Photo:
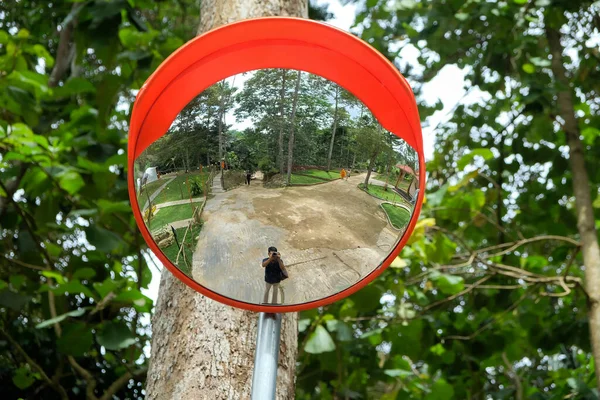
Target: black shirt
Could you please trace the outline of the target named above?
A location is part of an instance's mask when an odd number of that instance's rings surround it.
[[[265,282],[272,284],[279,283],[281,282],[281,275],[282,271],[279,265],[279,260],[275,259],[269,263],[265,268]],[[263,259],[263,263],[269,259],[267,258]]]

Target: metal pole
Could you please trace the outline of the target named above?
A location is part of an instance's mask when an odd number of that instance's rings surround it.
[[[280,342],[281,322],[282,314],[260,313],[259,316],[257,332],[257,342],[255,355],[251,396],[251,400],[274,400],[276,392],[276,382]]]

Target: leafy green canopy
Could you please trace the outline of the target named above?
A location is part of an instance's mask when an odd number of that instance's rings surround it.
[[[154,302],[141,292],[151,281],[151,271],[144,258],[145,246],[132,217],[126,182],[126,150],[129,110],[137,90],[158,65],[173,51],[194,35],[199,10],[196,1],[158,2],[143,0],[91,1],[83,2],[12,1],[0,3],[0,377],[3,396],[7,398],[85,398],[90,399],[143,398],[143,384],[148,361],[143,350],[149,347],[149,316]]]
[[[420,104],[423,86],[448,65],[456,65],[465,72],[467,93],[480,91],[485,101],[470,103],[461,100],[446,120],[437,127],[435,157],[428,165],[428,192],[421,219],[402,254],[377,281],[348,299],[322,309],[302,313],[297,399],[355,398],[402,399],[526,399],[599,398],[587,319],[587,297],[583,285],[584,270],[580,253],[565,135],[556,105],[557,93],[565,89],[554,81],[546,28],[557,29],[567,50],[564,65],[574,93],[576,118],[582,135],[593,198],[599,196],[599,74],[598,63],[599,7],[589,2],[537,0],[482,1],[368,0],[347,2],[359,3],[355,29],[362,37],[397,63],[413,85]],[[406,65],[398,55],[410,46],[419,51],[418,66]],[[432,111],[423,109],[422,119]]]

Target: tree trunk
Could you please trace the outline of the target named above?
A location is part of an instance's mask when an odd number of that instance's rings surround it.
[[[223,153],[223,136],[222,138],[223,121],[225,97],[224,90],[224,83],[222,83],[222,91],[220,95],[219,106],[219,111],[218,116],[219,114],[218,129],[218,153],[219,161],[222,161],[224,156]]]
[[[335,107],[334,116],[334,117],[331,140],[329,150],[327,164],[327,171],[329,171],[331,167],[331,161],[333,148],[335,137],[337,126],[338,108],[339,90],[339,86],[336,85]]]
[[[280,124],[279,143],[278,141],[279,149],[279,160],[280,174],[284,174],[284,167],[283,144],[283,138],[285,123],[284,105],[285,93],[286,71],[285,69],[282,69],[282,82],[280,98]]]
[[[590,337],[593,355],[597,366],[600,362],[600,250],[598,242],[591,196],[591,189],[584,159],[584,148],[580,139],[580,133],[574,110],[572,90],[565,72],[562,56],[563,50],[560,40],[560,32],[554,28],[546,26],[546,35],[552,57],[552,70],[556,81],[561,89],[558,93],[558,109],[561,117],[564,121],[563,126],[569,148],[570,162],[572,171],[578,226],[585,269],[586,290],[588,295],[588,310]],[[595,372],[598,387],[600,390],[600,368],[596,368]]]
[[[288,145],[288,160],[287,179],[286,181],[288,185],[291,183],[291,176],[293,160],[294,131],[295,126],[294,125],[296,113],[299,92],[300,86],[301,77],[301,73],[299,70],[298,73],[293,101],[292,112],[290,120],[290,133]]]
[[[250,399],[253,358],[255,346],[258,314],[236,309],[211,300],[193,291],[179,281],[165,268],[162,273],[158,299],[153,318],[153,331],[152,354],[146,389],[148,399]],[[230,22],[253,17],[281,15],[307,17],[308,5],[306,0],[202,0],[199,33]],[[297,313],[288,313],[283,316],[277,383],[277,399],[289,399],[295,396],[295,367],[297,351]]]
[[[497,223],[499,228],[498,231],[498,244],[502,244],[505,243],[505,231],[503,227],[503,216],[504,212],[503,201],[503,194],[502,190],[504,177],[503,176],[505,168],[505,143],[503,133],[501,133],[499,148],[500,156],[498,159],[498,176],[497,181],[499,188],[498,187],[497,206]]]
[[[368,166],[367,175],[364,182],[365,188],[366,189],[368,188],[368,184],[371,174],[372,169],[374,164],[377,157],[377,154],[374,154],[371,158]]]

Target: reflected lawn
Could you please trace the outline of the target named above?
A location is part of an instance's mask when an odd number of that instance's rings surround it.
[[[199,172],[179,175],[169,183],[153,201],[153,204],[159,204],[171,201],[189,199],[190,194],[186,180],[187,177],[191,188],[192,180],[196,179],[200,181],[203,189],[208,174]],[[170,176],[163,176],[158,180],[145,185],[144,192],[148,191],[148,195],[152,195],[156,190],[171,178]],[[147,194],[143,192],[142,199],[147,201]],[[192,197],[198,197],[203,196],[203,193],[198,195],[192,195]]]
[[[403,229],[408,223],[412,214],[409,211],[402,207],[396,206],[390,204],[384,203],[382,206],[388,215],[393,226],[397,229]]]
[[[187,219],[192,218],[193,212],[192,206],[188,203],[185,204],[177,205],[160,208],[154,217],[150,220],[150,230],[154,231],[166,225],[176,221],[186,220]],[[196,207],[201,205],[201,203],[193,203],[193,206]]]
[[[367,192],[373,196],[383,200],[405,204],[411,207],[413,206],[407,203],[405,199],[393,189],[393,185],[388,185],[387,190],[384,190],[384,187],[379,185],[369,184]],[[365,190],[364,183],[360,183],[359,188]]]
[[[184,248],[185,255],[189,265],[186,264],[183,259],[183,253],[180,257],[179,261],[176,265],[179,269],[187,275],[191,277],[191,268],[194,250],[196,243],[196,238],[199,234],[202,228],[202,224],[194,224],[190,233],[189,231],[185,237]],[[167,258],[174,264],[176,260],[179,249],[177,242],[174,241],[171,245],[165,248],[161,249]],[[176,229],[177,234],[177,238],[180,244],[182,243],[187,227]]]

